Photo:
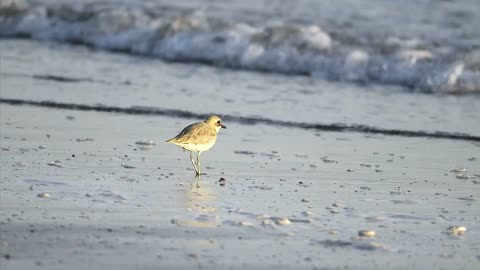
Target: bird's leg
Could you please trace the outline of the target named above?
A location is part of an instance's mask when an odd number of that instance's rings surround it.
[[[196,187],[199,188],[200,188],[200,183],[201,179],[200,175],[196,175],[195,178],[196,183],[197,183]]]
[[[200,175],[200,158],[201,152],[198,152],[197,159],[197,164],[198,170],[197,174]]]
[[[196,174],[197,175],[199,175],[199,170],[198,170],[193,157],[193,152],[190,152],[190,159],[194,167]]]

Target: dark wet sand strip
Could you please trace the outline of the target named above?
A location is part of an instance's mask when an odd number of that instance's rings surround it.
[[[435,131],[431,132],[427,131],[415,130],[386,129],[379,127],[375,127],[359,124],[349,124],[333,123],[329,124],[286,121],[271,119],[260,117],[248,117],[229,115],[223,115],[223,119],[229,122],[236,122],[241,124],[250,125],[263,124],[272,126],[297,128],[336,132],[353,132],[408,137],[418,137],[472,141],[480,142],[480,136],[463,133],[456,133],[441,131]],[[118,113],[137,115],[157,115],[180,118],[193,119],[203,119],[208,115],[181,110],[152,107],[138,106],[125,107],[111,106],[100,104],[92,105],[68,103],[62,103],[51,101],[39,101],[16,99],[0,98],[0,103],[15,105],[26,105],[59,109],[85,111],[92,111]]]
[[[119,82],[114,83],[109,81],[89,78],[79,77],[72,77],[59,75],[45,74],[37,74],[29,75],[31,74],[11,73],[0,73],[1,76],[20,77],[26,78],[30,78],[40,80],[52,81],[62,83],[77,83],[81,82],[92,83],[103,84],[107,85],[118,84],[127,85],[131,85],[131,82],[127,81]]]

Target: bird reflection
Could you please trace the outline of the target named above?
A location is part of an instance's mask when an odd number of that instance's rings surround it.
[[[187,214],[185,220],[177,220],[178,225],[187,225],[195,227],[215,227],[218,225],[217,210],[214,205],[217,198],[215,191],[212,188],[207,182],[202,182],[199,175],[190,185],[186,185],[180,196],[180,204],[191,214]]]

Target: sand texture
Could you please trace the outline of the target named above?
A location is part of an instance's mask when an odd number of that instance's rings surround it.
[[[222,122],[229,128],[220,130],[215,147],[202,154],[202,178],[197,180],[186,151],[164,141],[197,120],[195,115],[144,115],[16,105],[0,103],[0,265],[2,270],[26,269],[476,269],[480,264],[480,143],[475,141],[396,136],[355,132],[334,132],[261,124],[252,125],[233,119]],[[420,105],[425,96],[397,93],[370,98],[376,90],[357,89],[353,86],[302,96],[288,81],[303,85],[305,90],[335,87],[327,82],[312,82],[308,79],[253,74],[135,59],[110,54],[92,53],[92,59],[78,57],[85,49],[67,49],[10,40],[0,45],[8,49],[7,65],[2,64],[0,97],[63,103],[101,104],[129,107],[139,105],[196,112],[248,116],[262,115],[269,118],[305,122],[344,122],[416,130],[463,132],[478,136],[479,107],[474,98],[435,97],[427,109]],[[95,81],[65,82],[34,78],[39,74],[91,78]],[[67,67],[66,54],[81,61],[86,73],[96,69],[97,73],[79,75],[82,65]],[[435,114],[451,105],[455,114]],[[28,59],[20,52],[28,46],[38,46],[36,51],[24,50]],[[466,232],[456,229],[449,230],[449,226],[465,226]],[[270,95],[271,89],[277,89],[278,96]],[[451,115],[464,117],[464,123]],[[394,100],[405,101],[402,106]]]

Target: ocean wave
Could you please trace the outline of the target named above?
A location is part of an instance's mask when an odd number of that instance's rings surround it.
[[[87,45],[97,48],[159,58],[169,61],[206,63],[223,67],[292,74],[300,74],[333,81],[343,81],[364,84],[376,83],[400,86],[412,91],[455,94],[480,93],[480,55],[475,51],[460,53],[453,48],[446,50],[418,40],[414,42],[395,37],[377,38],[370,42],[359,42],[338,34],[333,35],[318,25],[296,24],[284,22],[262,25],[216,18],[199,12],[182,10],[147,4],[131,5],[105,2],[85,3],[81,2],[44,4],[17,0],[11,0],[0,3],[0,37],[19,37]],[[356,40],[369,40],[365,36]]]

